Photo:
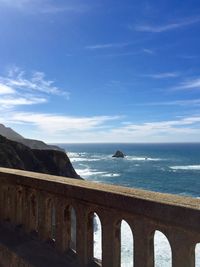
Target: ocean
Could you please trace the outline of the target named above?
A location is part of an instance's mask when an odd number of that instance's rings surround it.
[[[200,197],[200,143],[193,143],[177,144],[172,144],[60,144],[66,151],[75,169],[79,175],[87,180],[93,181],[99,183],[104,183],[113,184],[149,190],[159,192],[176,194],[185,196]],[[154,238],[155,246],[155,267],[168,267],[172,266],[171,259],[171,251],[170,246],[165,236],[157,230]],[[133,244],[130,241],[130,230],[127,222],[122,222],[121,234],[122,236],[122,258],[121,267],[133,267],[132,255],[131,254]],[[101,249],[100,245],[101,241],[101,228],[97,217],[96,221],[98,225],[97,230],[94,235],[95,249],[94,256],[101,259]],[[196,267],[200,267],[200,248],[198,244],[196,248]],[[125,158],[113,158],[112,156],[117,150],[121,150],[126,156]]]

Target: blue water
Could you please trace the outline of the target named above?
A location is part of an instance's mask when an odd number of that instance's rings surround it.
[[[59,146],[64,148],[69,156],[76,171],[84,178],[92,181],[112,184],[116,184],[131,187],[140,188],[154,191],[199,197],[200,195],[200,143],[196,144],[63,144]],[[116,150],[121,150],[127,155],[125,159],[116,158],[112,158],[112,156]]]

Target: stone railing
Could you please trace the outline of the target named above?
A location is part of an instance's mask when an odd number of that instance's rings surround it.
[[[18,225],[22,225],[26,232],[37,232],[39,240],[44,241],[51,240],[54,245],[55,249],[63,254],[72,248],[71,219],[70,210],[74,208],[76,216],[76,244],[74,249],[80,266],[87,266],[95,261],[93,250],[93,219],[94,213],[98,214],[101,222],[102,230],[102,263],[97,263],[104,267],[120,267],[120,229],[121,221],[124,220],[128,223],[133,233],[134,241],[134,267],[154,267],[154,247],[153,240],[155,231],[158,230],[165,234],[168,239],[171,246],[173,267],[195,267],[195,245],[200,242],[200,200],[187,197],[156,193],[117,186],[107,185],[72,179],[42,174],[9,169],[0,168],[0,217],[1,221],[8,220],[12,223]]]

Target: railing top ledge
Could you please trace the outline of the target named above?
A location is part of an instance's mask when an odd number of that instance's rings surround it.
[[[19,180],[20,177],[25,178],[30,178],[31,182],[44,181],[48,185],[48,181],[50,183],[62,184],[63,185],[75,187],[80,187],[84,189],[88,189],[98,191],[106,192],[119,195],[132,197],[134,198],[166,204],[183,207],[187,207],[192,209],[196,209],[200,210],[200,199],[189,197],[180,196],[173,194],[167,194],[145,190],[138,189],[125,187],[121,186],[98,183],[82,180],[57,176],[33,172],[29,172],[15,169],[1,168],[0,166],[0,179],[4,177],[15,177],[17,183],[21,182]],[[45,186],[45,187],[48,192],[48,186]],[[32,185],[34,188],[34,183]]]
[[[90,182],[82,180],[44,174],[13,169],[0,168],[0,184],[5,183],[5,184],[20,185],[29,188],[42,191],[62,197],[70,198],[95,208],[100,206],[105,209],[111,209],[116,212],[120,212],[125,217],[125,214],[150,218],[158,223],[159,223],[183,227],[199,233],[200,231],[200,199],[160,193],[119,186]]]

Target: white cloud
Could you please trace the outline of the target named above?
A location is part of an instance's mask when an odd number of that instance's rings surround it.
[[[28,134],[24,132],[19,133],[30,138],[37,138],[49,142],[83,142],[87,143],[92,142],[169,142],[200,141],[200,137],[199,133],[200,129],[200,116],[196,116],[177,118],[175,120],[147,122],[141,123],[134,123],[130,122],[126,124],[122,122],[122,117],[116,116],[102,116],[80,117],[74,117],[55,114],[35,113],[26,113],[28,112],[18,113],[11,112],[5,115],[0,114],[0,120],[3,124],[6,120],[6,125],[15,128],[14,126],[18,125],[22,128],[26,127],[28,130]]]
[[[162,73],[148,74],[142,76],[149,77],[155,79],[162,79],[171,78],[175,78],[179,76],[180,74],[176,72],[163,72],[165,73]]]
[[[154,51],[153,50],[144,48],[143,51],[143,52],[147,54],[152,55],[154,54]]]
[[[107,130],[111,127],[110,123],[119,119],[119,116],[91,116],[86,117],[68,116],[56,114],[35,113],[25,112],[15,112],[11,111],[5,114],[0,113],[0,122],[5,124],[15,129],[16,125],[20,125],[20,128],[27,128],[30,133],[29,135],[21,132],[24,136],[31,138],[36,138],[41,139],[45,141],[60,142],[64,141],[65,142],[72,140],[72,138],[77,138],[78,141],[82,139],[82,136],[93,133],[97,137],[97,133],[102,130]],[[90,140],[87,141],[90,142]]]
[[[8,86],[2,83],[0,83],[0,95],[9,94],[14,94],[15,92],[15,90]]]
[[[13,115],[13,119],[23,123],[27,123],[34,124],[40,128],[41,129],[45,129],[45,131],[56,132],[63,132],[63,131],[67,133],[69,131],[81,131],[90,130],[97,127],[101,126],[105,123],[109,121],[118,119],[120,117],[114,116],[104,116],[82,117],[74,117],[61,115],[49,114],[22,113],[18,113]]]
[[[2,97],[4,98],[0,98],[0,102],[1,108],[8,108],[18,106],[24,105],[28,105],[39,104],[47,102],[48,101],[44,98],[37,98],[33,97],[29,99],[27,98],[20,97],[16,98],[6,97]]]
[[[132,43],[105,43],[107,44],[103,44],[89,45],[84,48],[91,50],[101,49],[114,48],[120,48],[125,47],[130,45]]]
[[[164,32],[176,29],[185,27],[190,25],[195,24],[200,22],[200,17],[193,17],[189,18],[185,18],[175,22],[170,23],[163,25],[140,25],[133,27],[135,28],[131,27],[131,29],[138,31],[144,32],[159,33]]]
[[[42,72],[34,71],[30,77],[27,76],[26,72],[15,67],[15,68],[9,70],[9,75],[6,77],[0,77],[0,82],[4,85],[9,87],[15,90],[23,90],[31,92],[37,91],[48,94],[63,95],[67,97],[69,96],[69,92],[64,92],[60,89],[58,87],[54,86],[54,81],[48,80],[45,79],[45,74]]]
[[[180,89],[200,89],[200,78],[196,78],[198,79],[194,79],[187,81],[186,81],[182,83],[178,86],[175,88]]]
[[[110,130],[108,133],[103,133],[107,141],[116,142],[114,141],[121,142],[173,142],[196,141],[200,141],[199,130],[200,132],[200,117],[196,116],[192,117],[184,118],[169,121],[151,122],[146,123],[130,124]]]
[[[56,95],[65,97],[67,100],[69,97],[69,92],[64,91],[54,85],[54,81],[47,80],[44,73],[35,71],[29,77],[24,70],[20,70],[17,66],[9,69],[7,76],[0,76],[0,96],[1,94],[0,104],[5,108],[23,105],[28,105],[39,104],[47,102],[49,95]]]
[[[185,100],[181,100],[167,101],[154,102],[142,103],[140,104],[139,102],[137,105],[141,106],[145,105],[143,106],[174,106],[172,105],[179,106],[200,106],[200,99],[189,99]]]

